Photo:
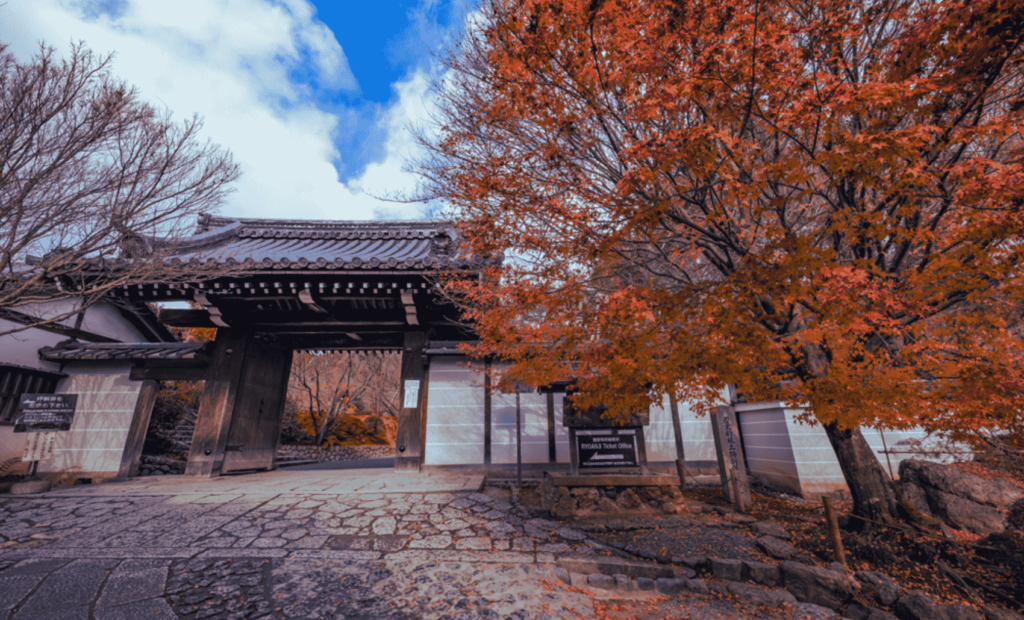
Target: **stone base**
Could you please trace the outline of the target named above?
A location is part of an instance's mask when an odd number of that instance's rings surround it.
[[[52,482],[45,480],[33,480],[29,481],[18,482],[12,485],[9,492],[13,495],[24,495],[44,493],[50,490],[52,486]]]
[[[560,476],[547,476],[538,489],[541,499],[541,507],[555,517],[565,518],[569,517],[610,516],[633,514],[679,514],[688,510],[678,484],[678,478],[671,476]],[[672,483],[659,485],[650,479],[661,479]],[[647,479],[647,484],[639,485],[635,483],[637,478]],[[573,484],[577,478],[585,478],[585,484]]]

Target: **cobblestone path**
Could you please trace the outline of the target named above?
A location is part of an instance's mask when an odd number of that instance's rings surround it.
[[[106,495],[89,488],[78,495],[72,490],[33,497],[0,496],[0,618],[27,619],[249,618],[542,619],[589,617],[594,613],[591,598],[559,584],[553,568],[554,554],[601,552],[603,544],[578,530],[535,517],[505,500],[480,493],[284,493],[259,495],[254,492],[132,495],[119,491]]]

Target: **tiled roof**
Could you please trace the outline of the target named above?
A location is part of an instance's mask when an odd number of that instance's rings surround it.
[[[386,269],[390,270],[475,269],[486,263],[486,259],[459,256],[457,235],[450,223],[435,221],[340,221],[241,219],[204,216],[199,219],[196,235],[183,241],[170,252],[172,261],[208,261],[251,269],[277,270],[282,269]]]
[[[207,357],[206,350],[209,343],[199,342],[173,343],[90,343],[72,342],[52,347],[44,347],[39,350],[40,358],[50,361],[79,360],[203,360]]]

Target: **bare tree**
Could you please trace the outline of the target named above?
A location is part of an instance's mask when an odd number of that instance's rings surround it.
[[[303,403],[297,409],[305,407],[308,412],[316,445],[321,445],[331,433],[343,415],[360,411],[392,416],[398,412],[398,385],[401,360],[401,355],[382,353],[350,352],[331,353],[298,351],[294,354],[289,388],[291,400]]]
[[[63,321],[121,286],[145,282],[170,282],[191,279],[212,267],[174,264],[166,260],[176,240],[185,235],[199,213],[217,208],[240,173],[230,154],[214,144],[200,142],[201,119],[194,116],[181,124],[173,122],[169,111],[161,111],[142,101],[134,89],[110,74],[111,56],[96,56],[81,43],[73,45],[67,59],[58,59],[53,48],[44,45],[30,61],[20,62],[0,44],[0,309],[72,299],[76,300],[40,318],[32,316],[25,324],[0,335],[39,324]]]

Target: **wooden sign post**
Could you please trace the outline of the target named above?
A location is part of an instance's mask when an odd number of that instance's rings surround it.
[[[712,416],[712,426],[721,481],[726,500],[739,507],[741,511],[751,505],[751,500],[748,479],[740,441],[738,425],[734,409],[730,406],[718,406]]]

